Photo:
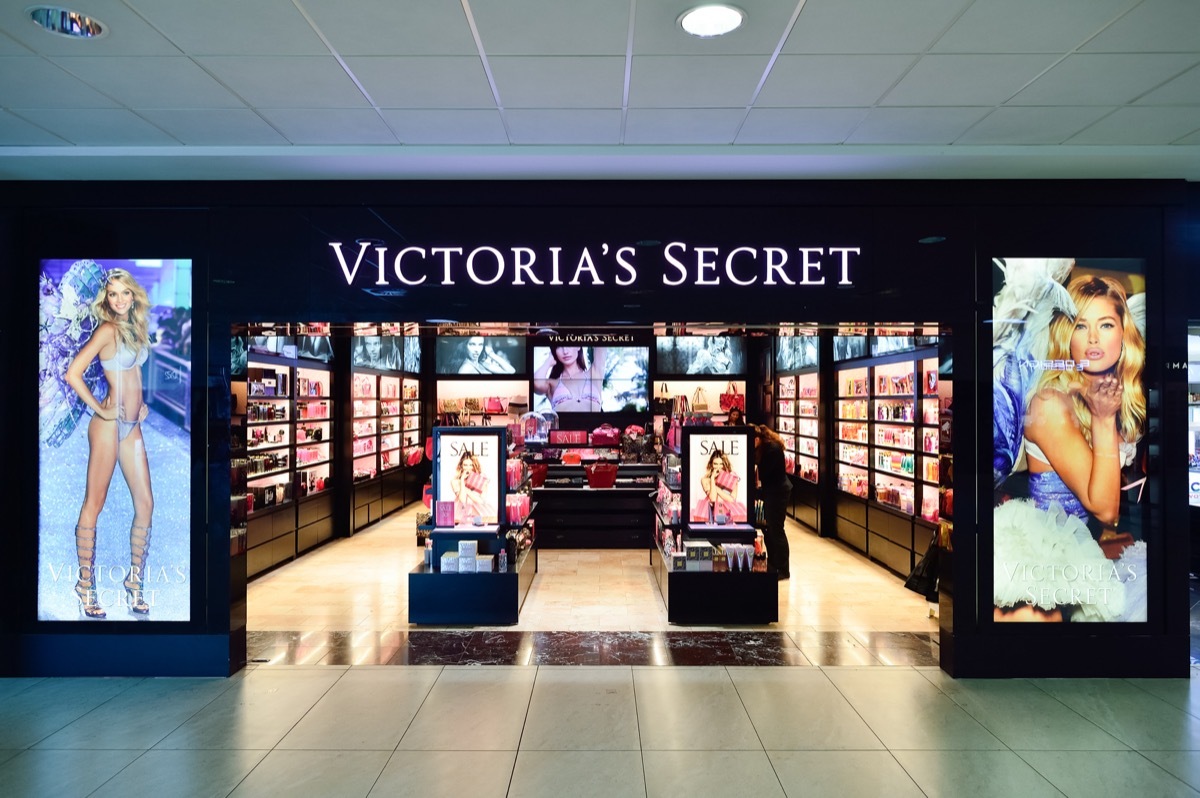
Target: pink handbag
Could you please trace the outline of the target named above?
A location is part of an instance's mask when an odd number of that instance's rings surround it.
[[[618,429],[607,423],[605,423],[593,430],[591,437],[591,442],[593,446],[609,446],[619,444],[620,438],[620,433]]]
[[[722,488],[732,493],[736,491],[740,479],[737,475],[730,471],[722,471],[717,474],[715,480],[717,485]]]
[[[482,474],[478,472],[472,472],[464,479],[464,485],[469,489],[478,493],[482,493],[486,484],[486,477]]]
[[[744,412],[745,410],[745,395],[738,392],[736,384],[730,381],[726,392],[719,395],[719,406],[722,412],[726,412],[735,407]]]

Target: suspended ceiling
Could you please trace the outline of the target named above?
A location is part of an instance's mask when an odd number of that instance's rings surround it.
[[[0,179],[801,178],[1200,178],[1200,0],[738,0],[748,17],[743,28],[721,39],[699,40],[682,33],[675,20],[692,3],[667,0],[82,0],[68,4],[109,27],[101,39],[75,40],[47,33],[30,22],[27,3],[5,2],[0,10]]]

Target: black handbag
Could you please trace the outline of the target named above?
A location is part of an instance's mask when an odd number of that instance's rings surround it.
[[[661,396],[655,396],[651,403],[651,411],[653,415],[660,415],[667,416],[671,415],[673,404],[667,384],[663,383],[660,389]]]
[[[925,553],[905,582],[903,586],[917,593],[925,596],[928,601],[936,601],[938,597],[938,560],[940,551],[937,545],[937,538],[934,534]]]

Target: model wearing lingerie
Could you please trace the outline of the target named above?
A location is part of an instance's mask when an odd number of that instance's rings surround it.
[[[148,347],[143,346],[136,350],[121,341],[113,358],[100,360],[101,365],[106,373],[116,373],[117,378],[110,381],[110,385],[117,385],[118,416],[116,420],[118,432],[118,441],[124,441],[142,421],[136,418],[131,421],[126,418],[126,406],[119,398],[121,377],[120,372],[131,371],[140,367],[148,360]],[[141,415],[141,403],[139,399],[136,415]]]

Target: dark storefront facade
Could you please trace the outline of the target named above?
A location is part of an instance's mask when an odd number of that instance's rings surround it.
[[[941,667],[954,676],[1186,676],[1188,666],[1189,507],[1182,480],[1188,395],[1186,338],[1188,319],[1198,316],[1189,278],[1200,254],[1200,194],[1183,182],[980,183],[298,183],[258,184],[9,184],[0,220],[10,276],[6,356],[15,389],[4,392],[5,445],[17,467],[11,480],[0,636],[8,653],[2,671],[14,675],[227,675],[245,666],[246,562],[230,550],[230,330],[247,322],[475,322],[517,320],[539,326],[600,328],[714,320],[766,330],[769,325],[911,322],[938,326],[943,377],[954,379],[954,525],[941,563]],[[1145,313],[1145,415],[1138,537],[1145,541],[1145,614],[1131,621],[1084,624],[999,623],[993,613],[994,486],[987,464],[994,461],[993,304],[997,258],[1072,258],[1109,271],[1136,267]],[[34,465],[39,459],[38,428],[15,420],[38,417],[38,307],[34,299],[40,262],[81,258],[168,259],[187,263],[169,290],[188,299],[190,342],[159,387],[180,406],[179,439],[191,466],[175,463],[189,512],[180,546],[185,599],[171,618],[112,624],[46,619],[38,604],[40,518]],[[348,492],[333,492],[334,535],[350,533],[353,511]]]

